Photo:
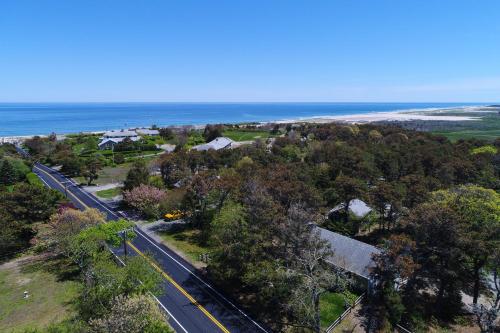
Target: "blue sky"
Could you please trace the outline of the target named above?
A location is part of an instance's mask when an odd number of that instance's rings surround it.
[[[442,0],[438,1],[404,0],[284,0],[180,1],[154,0],[70,0],[1,0],[0,5],[0,101],[302,101],[394,101],[491,102],[500,100],[500,0]]]

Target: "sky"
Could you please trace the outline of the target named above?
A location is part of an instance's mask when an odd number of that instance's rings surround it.
[[[209,0],[157,0],[0,0],[0,102],[103,102],[107,101],[276,102],[284,101],[323,102],[500,102],[500,1],[496,0],[302,0]]]

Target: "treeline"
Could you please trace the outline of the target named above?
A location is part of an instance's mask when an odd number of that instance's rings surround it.
[[[237,295],[261,318],[276,330],[304,325],[318,332],[318,295],[327,291],[343,290],[349,282],[333,268],[319,265],[329,247],[318,240],[311,225],[317,224],[343,232],[394,252],[390,246],[394,234],[415,248],[412,257],[414,261],[404,272],[386,273],[381,263],[377,277],[391,275],[377,283],[381,288],[371,307],[374,320],[371,327],[381,330],[400,322],[415,328],[430,323],[432,317],[448,323],[461,313],[462,301],[458,293],[491,295],[485,279],[492,270],[490,256],[478,258],[473,254],[478,249],[463,241],[474,232],[475,240],[491,253],[498,252],[499,209],[497,192],[500,188],[500,139],[492,145],[480,140],[450,142],[446,138],[389,126],[323,125],[290,125],[281,130],[285,135],[268,142],[257,141],[254,145],[228,150],[202,152],[181,150],[163,157],[160,163],[163,182],[168,188],[185,190],[181,206],[187,211],[191,225],[201,231],[201,241],[213,246],[207,270],[213,279],[230,293]],[[375,212],[366,220],[354,219],[349,209],[354,199],[364,200]],[[488,223],[478,222],[474,212],[464,216],[463,210],[481,211],[480,202],[489,199]],[[452,206],[452,200],[458,193],[466,193],[468,200],[460,207]],[[382,288],[397,283],[402,279],[410,284],[412,293],[401,287]],[[330,209],[341,205],[340,215],[331,219],[325,218]],[[406,251],[392,256],[396,263],[406,258]],[[432,252],[437,245],[444,253]],[[382,263],[390,259],[385,258],[376,260]]]
[[[0,261],[5,261],[22,252],[31,246],[36,235],[38,225],[47,222],[50,216],[64,201],[63,196],[58,192],[43,187],[43,185],[31,171],[30,165],[19,156],[14,146],[9,144],[0,145],[0,221],[1,225],[0,240]]]

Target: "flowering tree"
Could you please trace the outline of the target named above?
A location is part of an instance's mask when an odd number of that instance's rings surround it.
[[[149,218],[160,218],[160,203],[164,200],[166,196],[165,192],[155,187],[143,184],[137,187],[136,187],[129,191],[124,191],[124,201],[130,206],[136,209]]]

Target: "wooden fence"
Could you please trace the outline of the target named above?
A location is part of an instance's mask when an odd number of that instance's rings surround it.
[[[355,306],[359,304],[364,297],[365,295],[365,293],[364,293],[356,299],[354,303],[345,310],[325,331],[325,333],[331,333],[335,327],[339,325],[344,318],[353,310]]]

